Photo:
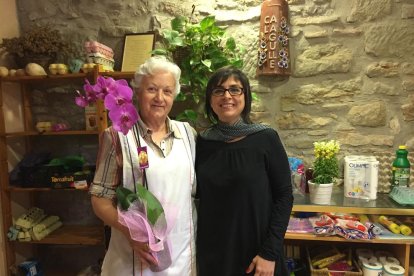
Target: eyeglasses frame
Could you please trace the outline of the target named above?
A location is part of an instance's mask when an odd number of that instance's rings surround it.
[[[211,95],[217,97],[221,97],[223,96],[228,92],[230,96],[239,96],[243,94],[244,92],[244,88],[242,87],[235,87],[223,88],[217,87],[212,90]],[[236,94],[232,94],[230,91],[230,89],[234,89],[235,88],[240,89],[240,92]],[[213,92],[217,90],[223,90],[223,93],[221,94],[217,94]]]

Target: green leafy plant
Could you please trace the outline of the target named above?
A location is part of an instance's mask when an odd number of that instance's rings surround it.
[[[161,31],[162,41],[162,46],[152,52],[156,55],[164,55],[175,62],[182,70],[181,80],[182,90],[176,100],[180,101],[184,101],[188,100],[193,103],[193,108],[185,110],[175,118],[181,120],[186,120],[195,123],[203,114],[202,108],[204,103],[205,88],[209,78],[214,71],[226,65],[231,65],[241,69],[243,62],[241,58],[242,49],[236,45],[234,38],[225,36],[225,28],[218,26],[214,16],[208,16],[204,18],[198,23],[191,23],[188,17],[178,16],[171,20],[171,29],[166,29]]]
[[[313,169],[314,169],[312,182],[317,184],[321,184],[332,183],[338,177],[339,173],[339,169],[337,155],[340,149],[340,145],[338,141],[334,140],[329,140],[331,141],[314,142],[314,151],[315,159]]]

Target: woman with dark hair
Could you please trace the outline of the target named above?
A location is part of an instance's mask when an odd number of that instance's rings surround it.
[[[277,132],[268,126],[251,123],[250,116],[252,98],[249,81],[245,74],[238,69],[231,67],[225,67],[215,72],[208,82],[206,93],[206,114],[214,125],[199,135],[196,146],[197,195],[199,199],[197,239],[197,250],[198,272],[199,276],[208,275],[232,276],[239,275],[276,275],[284,276],[288,275],[283,256],[283,242],[293,203],[289,164],[287,156]]]

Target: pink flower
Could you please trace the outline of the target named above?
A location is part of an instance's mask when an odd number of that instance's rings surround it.
[[[128,132],[138,120],[138,113],[132,102],[133,92],[131,88],[128,85],[127,81],[123,79],[119,80],[115,80],[110,77],[106,78],[101,76],[98,76],[96,85],[91,85],[89,81],[86,78],[84,87],[85,95],[83,95],[77,90],[78,97],[75,98],[75,103],[81,107],[85,107],[92,103],[95,103],[99,99],[104,100],[105,109],[109,110],[109,117],[113,124],[114,129],[126,135]]]
[[[135,108],[133,104],[129,103],[125,103],[125,104],[119,107],[111,109],[109,113],[109,117],[113,124],[113,128],[118,131],[123,133],[125,136],[128,132],[136,122],[138,119],[138,113]]]
[[[104,101],[105,107],[109,110],[116,108],[128,103],[132,103],[132,99],[133,93],[132,89],[128,86],[120,85],[118,85],[116,90],[114,90],[107,94]]]
[[[111,93],[115,93],[119,86],[119,85],[128,86],[128,84],[125,79],[124,81],[123,79],[119,80],[114,80],[114,79],[110,77],[106,78],[101,76],[98,76],[96,85],[94,85],[94,90],[98,99],[104,99],[107,95]]]

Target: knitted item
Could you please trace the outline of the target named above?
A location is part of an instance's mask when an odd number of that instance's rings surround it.
[[[220,122],[213,126],[200,133],[201,137],[207,140],[224,141],[228,142],[236,138],[244,137],[257,132],[270,128],[270,126],[259,124],[247,124],[241,119],[232,125],[225,124]]]

